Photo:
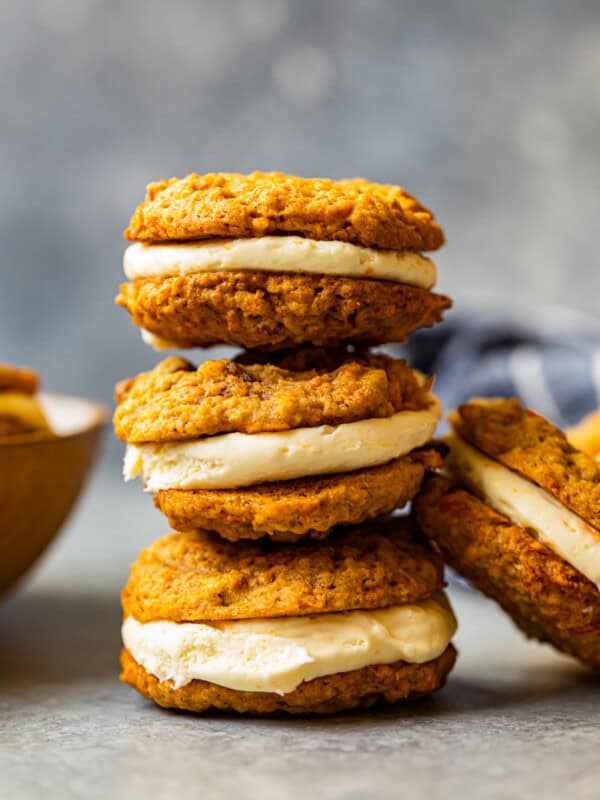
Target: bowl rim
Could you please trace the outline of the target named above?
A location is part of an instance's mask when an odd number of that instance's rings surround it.
[[[109,418],[109,411],[108,406],[99,402],[78,396],[43,392],[40,396],[51,401],[60,400],[77,401],[87,406],[91,412],[91,419],[89,423],[68,434],[55,434],[43,431],[19,434],[0,438],[0,448],[23,445],[40,445],[52,442],[70,440],[106,426]]]

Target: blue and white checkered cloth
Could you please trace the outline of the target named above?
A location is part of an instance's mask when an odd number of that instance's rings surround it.
[[[435,391],[442,401],[446,413],[473,396],[516,396],[528,407],[533,409],[563,428],[576,423],[586,414],[600,406],[600,318],[564,309],[540,309],[530,311],[526,316],[507,313],[451,312],[444,323],[433,329],[417,332],[403,348],[403,353],[411,365],[425,373],[436,375]]]

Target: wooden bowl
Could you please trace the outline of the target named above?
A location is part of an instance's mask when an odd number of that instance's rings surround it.
[[[102,430],[106,423],[107,413],[103,406],[79,398],[44,394],[39,399],[56,436],[49,436],[43,433],[20,435],[0,439],[0,592],[4,591],[20,577],[36,560],[56,535],[75,503],[96,455]]]

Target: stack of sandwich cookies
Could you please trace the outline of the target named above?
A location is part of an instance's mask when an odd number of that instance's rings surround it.
[[[437,322],[451,301],[434,293],[436,266],[420,252],[440,247],[444,237],[432,214],[401,188],[358,181],[335,181],[256,173],[197,176],[151,184],[127,231],[126,276],[116,303],[126,307],[147,342],[158,348],[231,344],[245,349],[237,358],[209,360],[199,365],[171,356],[150,371],[119,383],[116,392],[115,432],[126,444],[125,479],[139,477],[175,531],[141,553],[123,595],[123,679],[162,705],[200,711],[213,708],[252,713],[321,713],[421,696],[441,687],[456,658],[450,640],[456,623],[444,595],[442,563],[411,524],[388,516],[416,496],[427,471],[441,468],[441,458],[430,443],[442,413],[429,380],[395,357],[369,352],[368,346],[404,340],[413,330]]]
[[[129,282],[122,286],[116,302],[127,309],[149,343],[159,348],[204,346],[225,343],[246,348],[278,349],[306,344],[337,347],[341,342],[363,345],[404,341],[413,330],[438,322],[451,301],[431,291],[436,281],[436,267],[420,252],[440,248],[444,234],[431,213],[400,187],[379,185],[360,180],[338,181],[300,178],[279,174],[255,173],[251,175],[225,174],[194,175],[151,184],[124,235],[134,243],[125,253],[124,266]]]
[[[325,713],[418,697],[440,689],[457,656],[451,642],[457,624],[443,592],[443,564],[406,521],[395,519],[346,529],[326,541],[295,544],[280,543],[228,542],[206,533],[174,533],[147,547],[133,566],[123,597],[123,680],[160,705],[198,711],[216,709],[250,713]]]
[[[540,416],[523,408],[516,400],[472,400],[449,417],[454,431],[447,441],[451,449],[447,464],[452,478],[430,477],[415,504],[420,526],[454,568],[502,606],[527,636],[548,642],[596,670],[600,669],[600,463],[572,446],[561,431]]]

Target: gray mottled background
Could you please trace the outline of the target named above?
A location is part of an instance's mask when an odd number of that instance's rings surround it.
[[[448,233],[448,245],[438,258],[442,288],[454,296],[458,308],[474,304],[563,304],[595,311],[600,290],[597,250],[600,174],[600,5],[592,0],[448,0],[408,2],[385,0],[183,0],[172,1],[6,0],[0,4],[0,162],[3,170],[0,185],[0,360],[28,363],[42,370],[48,389],[89,395],[110,401],[115,380],[152,365],[158,357],[142,345],[125,312],[113,306],[125,243],[120,234],[149,180],[193,171],[277,169],[308,175],[354,176],[403,183],[434,209]]]
[[[109,398],[113,381],[155,361],[112,298],[121,275],[122,231],[148,180],[192,171],[278,169],[309,175],[358,176],[404,183],[434,209],[448,232],[448,245],[439,258],[441,285],[461,304],[478,302],[566,304],[596,310],[600,287],[597,252],[600,175],[600,7],[595,0],[448,0],[409,2],[386,0],[171,0],[114,0],[5,0],[0,5],[0,162],[3,170],[0,185],[0,358],[31,363],[43,370],[49,388]]]

